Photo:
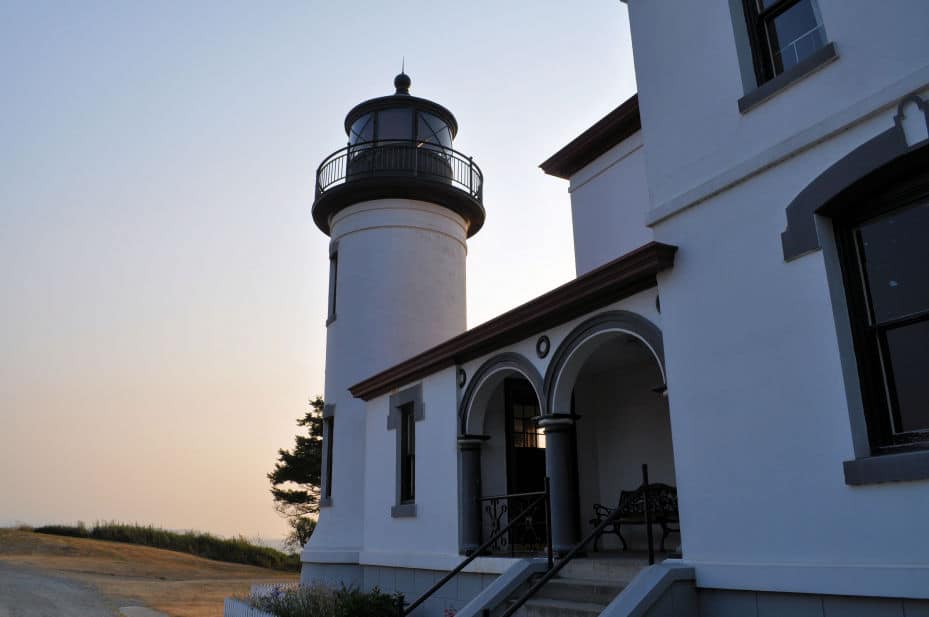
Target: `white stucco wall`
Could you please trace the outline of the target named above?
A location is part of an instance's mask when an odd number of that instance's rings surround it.
[[[327,328],[325,402],[335,405],[332,506],[321,508],[317,529],[302,553],[304,561],[356,562],[364,540],[366,492],[361,488],[365,485],[366,458],[370,452],[377,462],[381,445],[376,438],[386,431],[386,419],[378,432],[369,432],[364,401],[352,397],[347,388],[384,369],[466,330],[465,262],[466,256],[466,228],[464,220],[445,208],[423,202],[395,198],[358,203],[339,212],[331,223],[331,239],[338,251],[338,274],[336,318]],[[369,433],[374,441],[365,443]]]
[[[929,536],[929,481],[851,487],[844,483],[843,461],[854,458],[849,409],[837,340],[848,332],[837,332],[829,286],[842,284],[836,273],[827,273],[822,250],[785,263],[779,235],[785,226],[785,206],[815,177],[864,141],[893,126],[891,109],[694,207],[663,221],[654,227],[657,240],[680,246],[674,268],[659,277],[685,558],[696,564],[700,585],[783,591],[925,597],[929,594]]]
[[[645,225],[646,213],[650,206],[645,165],[645,154],[640,130],[590,163],[571,177],[570,186],[576,272],[581,275],[630,251],[652,240],[652,230]]]
[[[675,2],[628,1],[650,188],[655,209],[717,177],[785,141],[805,142],[804,131],[824,130],[845,110],[859,105],[866,109],[888,92],[897,98],[925,84],[929,70],[929,38],[924,27],[929,20],[929,3],[919,0],[889,0],[883,3],[866,0],[818,0],[827,37],[837,48],[839,59],[742,115],[736,102],[752,85],[743,85],[728,0],[707,0],[683,9]]]

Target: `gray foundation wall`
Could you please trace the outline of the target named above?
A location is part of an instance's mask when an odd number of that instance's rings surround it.
[[[370,591],[376,587],[387,594],[402,593],[408,603],[416,599],[436,582],[446,575],[447,571],[346,564],[324,564],[304,563],[301,572],[301,585],[320,583],[337,588],[343,584]],[[497,574],[460,573],[438,591],[418,609],[412,613],[413,617],[444,617],[447,609],[458,611],[497,578]]]
[[[929,617],[929,600],[916,600],[896,598],[878,598],[855,596],[839,596],[708,589],[695,589],[692,582],[675,582],[663,596],[643,613],[641,617]]]

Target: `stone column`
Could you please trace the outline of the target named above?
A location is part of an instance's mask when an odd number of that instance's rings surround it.
[[[483,435],[463,435],[458,437],[459,459],[459,484],[460,504],[459,515],[460,545],[463,553],[469,555],[482,544],[481,503],[477,500],[481,495],[481,451],[482,443],[489,438]]]
[[[580,539],[579,529],[577,469],[574,423],[577,416],[569,414],[551,414],[539,419],[539,426],[544,429],[546,440],[546,471],[550,480],[551,500],[552,541],[555,554],[563,555],[572,549]]]

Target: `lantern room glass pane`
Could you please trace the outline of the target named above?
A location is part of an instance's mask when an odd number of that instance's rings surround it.
[[[418,113],[417,138],[418,141],[436,144],[450,149],[452,145],[452,139],[450,129],[444,122],[434,115],[423,112]]]
[[[413,138],[412,113],[412,109],[391,109],[378,111],[377,124],[377,138],[379,141],[386,140],[402,140],[411,141]]]
[[[356,120],[351,126],[349,140],[350,144],[372,141],[374,137],[374,122],[373,114],[365,114]]]

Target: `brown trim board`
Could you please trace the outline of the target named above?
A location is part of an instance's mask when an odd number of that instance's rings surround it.
[[[365,380],[349,388],[354,397],[370,400],[442,369],[471,360],[629,296],[657,285],[657,274],[672,267],[677,247],[657,242],[650,242],[549,292]]]
[[[546,174],[566,179],[604,153],[641,129],[641,121],[637,94],[635,94],[541,164],[540,167]]]

